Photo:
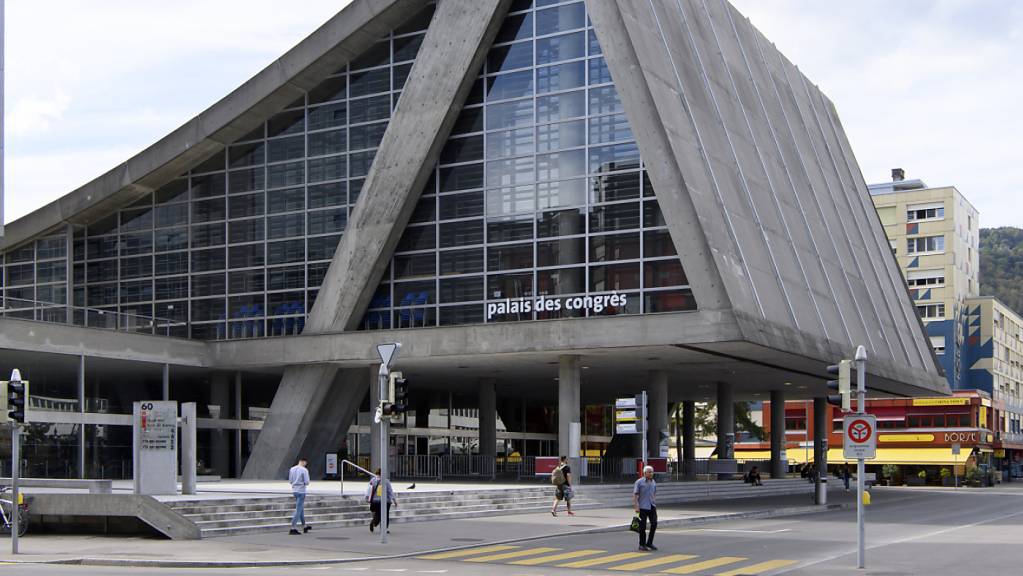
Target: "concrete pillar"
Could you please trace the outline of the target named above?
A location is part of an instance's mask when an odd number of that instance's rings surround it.
[[[234,407],[232,416],[237,420],[239,425],[238,429],[234,431],[235,442],[234,447],[234,471],[235,477],[241,477],[243,468],[243,435],[240,424],[244,417],[242,406],[242,372],[234,372]]]
[[[570,465],[575,469],[579,468],[580,438],[571,432],[580,425],[580,394],[581,380],[580,357],[576,355],[564,355],[559,357],[558,404],[558,445],[559,455],[567,455],[570,459]]]
[[[815,492],[815,502],[822,505],[827,503],[827,438],[829,427],[827,420],[828,406],[826,397],[816,397],[814,401],[814,415],[813,419],[814,437],[814,463],[818,476]]]
[[[667,435],[669,418],[668,409],[668,372],[661,370],[651,371],[648,386],[648,403],[649,417],[648,421],[649,427],[647,435],[648,447],[649,452],[648,457],[660,457],[659,447],[662,436]]]
[[[696,438],[695,425],[695,401],[686,401],[682,403],[683,409],[683,418],[682,422],[683,430],[683,454],[682,456],[686,480],[696,480],[696,470],[695,466],[696,456],[696,447],[695,442]]]
[[[772,478],[784,478],[787,473],[787,462],[784,456],[786,448],[784,391],[779,390],[772,390],[770,396],[770,408],[771,412],[770,425],[771,467],[770,473]]]
[[[370,402],[369,411],[371,417],[370,422],[370,449],[371,459],[370,470],[374,471],[381,465],[380,450],[381,426],[373,421],[373,417],[381,399],[380,394],[378,377],[380,366],[379,364],[374,364],[369,367],[367,374],[369,385]]]
[[[492,379],[482,379],[479,384],[479,401],[478,405],[479,415],[479,454],[483,456],[491,456],[496,457],[497,435],[497,408],[496,381]]]
[[[336,453],[347,435],[349,428],[356,418],[367,393],[365,382],[365,368],[356,368],[339,371],[326,397],[316,412],[316,416],[300,452],[309,459],[308,466],[311,477],[319,478],[325,475],[325,456],[328,452]]]
[[[85,361],[85,355],[80,355],[78,368],[77,381],[79,408],[79,413],[83,415],[86,411]],[[85,423],[78,425],[78,438],[79,442],[78,451],[78,477],[82,479],[86,478],[86,468],[85,464],[86,452],[86,446]]]
[[[734,393],[732,383],[718,382],[717,387],[717,449],[718,459],[734,459],[734,431],[735,427],[734,408]]]
[[[217,475],[225,478],[230,475],[230,461],[231,457],[229,445],[229,431],[221,427],[210,430],[210,467],[214,469]],[[220,408],[215,414],[211,412],[211,416],[221,421],[228,420],[230,412],[230,394],[232,375],[226,372],[214,372],[210,379],[210,406]]]
[[[162,400],[170,400],[170,365],[166,363],[162,367]]]
[[[181,494],[192,495],[196,494],[197,470],[197,406],[195,402],[188,402],[180,404],[181,428]]]

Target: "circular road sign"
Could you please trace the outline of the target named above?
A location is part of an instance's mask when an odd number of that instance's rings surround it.
[[[861,419],[852,421],[847,430],[847,434],[850,440],[856,444],[865,444],[870,440],[873,434],[873,429],[871,425],[867,420]]]

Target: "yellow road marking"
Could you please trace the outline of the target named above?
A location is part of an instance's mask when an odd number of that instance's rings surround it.
[[[542,548],[536,548],[503,553],[496,554],[479,557],[469,558],[463,561],[470,562],[496,562],[519,557],[560,551],[560,548]]]
[[[604,553],[604,550],[580,550],[578,551],[568,552],[547,556],[519,560],[509,563],[515,565],[537,565],[545,563],[558,561]]]
[[[646,556],[649,554],[637,552],[631,552],[627,553],[622,553],[604,557],[584,560],[557,565],[557,567],[574,568],[584,568],[626,560],[633,559],[639,557]]]
[[[485,547],[468,549],[434,554],[418,557],[418,559],[431,560],[439,560],[464,557],[479,554],[483,554],[511,550],[519,548],[518,546],[496,545]]]
[[[784,560],[780,559],[762,562],[754,565],[742,568],[716,574],[715,576],[752,576],[766,571],[791,565],[797,562],[793,560]]]
[[[623,571],[631,571],[638,570],[675,562],[697,558],[695,555],[677,554],[672,555],[658,556],[650,559],[607,568],[608,570]]]
[[[676,574],[690,574],[704,570],[743,561],[748,559],[744,557],[731,557],[725,556],[682,566],[675,568],[664,570],[663,573]]]

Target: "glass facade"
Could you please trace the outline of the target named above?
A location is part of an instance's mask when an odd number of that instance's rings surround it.
[[[508,15],[425,190],[362,324],[365,329],[397,328],[617,314],[694,310],[695,303],[615,88],[582,2],[516,2]]]
[[[381,284],[362,325],[373,329],[695,309],[695,303],[582,2],[515,1]],[[7,314],[39,319],[44,307],[48,320],[107,327],[140,318],[158,318],[167,334],[200,339],[249,338],[300,333],[425,34],[433,8],[429,7],[255,130],[165,186],[102,219],[36,239],[3,255],[2,294],[17,311]]]

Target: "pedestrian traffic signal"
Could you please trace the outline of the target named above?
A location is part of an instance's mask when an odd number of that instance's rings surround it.
[[[384,404],[383,411],[384,416],[395,418],[403,415],[408,411],[407,394],[407,382],[401,372],[394,371],[389,374],[388,385],[388,401]]]
[[[837,394],[828,394],[827,399],[828,403],[836,406],[840,406],[843,412],[847,412],[851,410],[851,369],[852,361],[847,359],[843,359],[836,365],[829,365],[826,370],[830,375],[839,377],[837,380],[828,380],[827,387],[829,391],[837,392]]]
[[[16,369],[12,373],[10,381],[2,382],[2,390],[0,393],[6,402],[6,406],[3,411],[6,420],[11,420],[20,423],[24,423],[25,419],[25,408],[28,396],[28,388],[29,382],[21,380],[20,372]]]

